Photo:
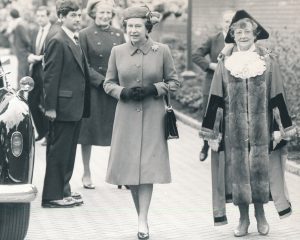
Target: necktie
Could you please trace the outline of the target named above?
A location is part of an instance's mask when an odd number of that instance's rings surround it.
[[[41,51],[42,46],[42,42],[44,30],[44,28],[41,28],[38,41],[37,40],[36,50],[36,54],[38,54],[39,55]]]
[[[79,39],[77,35],[74,35],[75,44],[78,45],[79,45]]]

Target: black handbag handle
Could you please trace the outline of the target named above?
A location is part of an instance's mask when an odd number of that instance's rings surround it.
[[[167,86],[168,84],[168,88],[167,95],[165,95],[165,100],[167,108],[170,109],[172,108],[171,104],[170,95],[170,87],[168,83]]]

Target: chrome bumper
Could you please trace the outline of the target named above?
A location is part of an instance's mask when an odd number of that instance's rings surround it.
[[[16,185],[0,185],[0,203],[27,203],[32,201],[36,198],[37,192],[38,192],[36,187],[32,184],[20,184]]]

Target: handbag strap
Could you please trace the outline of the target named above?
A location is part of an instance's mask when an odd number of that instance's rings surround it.
[[[168,108],[172,108],[171,104],[170,95],[170,87],[168,83],[167,86],[168,84],[168,88],[167,95],[165,96],[165,100],[167,107]]]

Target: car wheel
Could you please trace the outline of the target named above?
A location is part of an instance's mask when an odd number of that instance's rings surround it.
[[[29,223],[30,211],[30,203],[0,203],[0,240],[23,240],[25,237],[27,233]]]

